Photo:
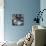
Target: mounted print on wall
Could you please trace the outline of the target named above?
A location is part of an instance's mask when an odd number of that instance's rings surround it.
[[[12,14],[12,25],[15,26],[23,26],[24,24],[24,15],[22,14]]]

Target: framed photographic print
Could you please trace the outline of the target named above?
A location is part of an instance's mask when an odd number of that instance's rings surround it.
[[[24,24],[24,15],[22,14],[12,14],[12,25],[15,26],[23,26]]]

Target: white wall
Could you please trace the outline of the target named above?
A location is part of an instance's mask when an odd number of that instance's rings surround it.
[[[41,11],[44,9],[46,9],[46,0],[40,0],[40,7]],[[43,22],[40,23],[41,25],[46,26],[46,11],[44,11],[43,14],[42,18],[43,16]]]
[[[4,40],[4,0],[0,0],[0,42],[3,42]]]

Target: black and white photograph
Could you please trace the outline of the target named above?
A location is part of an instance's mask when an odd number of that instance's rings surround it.
[[[13,14],[12,17],[12,25],[15,26],[23,26],[24,24],[24,15],[22,14]]]

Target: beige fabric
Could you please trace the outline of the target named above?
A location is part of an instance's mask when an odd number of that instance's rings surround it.
[[[35,46],[44,46],[44,30],[42,29],[38,29],[40,30],[36,30],[35,33]]]
[[[39,25],[35,25],[33,26],[32,27],[32,33],[34,36],[34,41],[32,45],[33,46],[44,46],[45,43],[46,45],[46,28],[43,27]]]

